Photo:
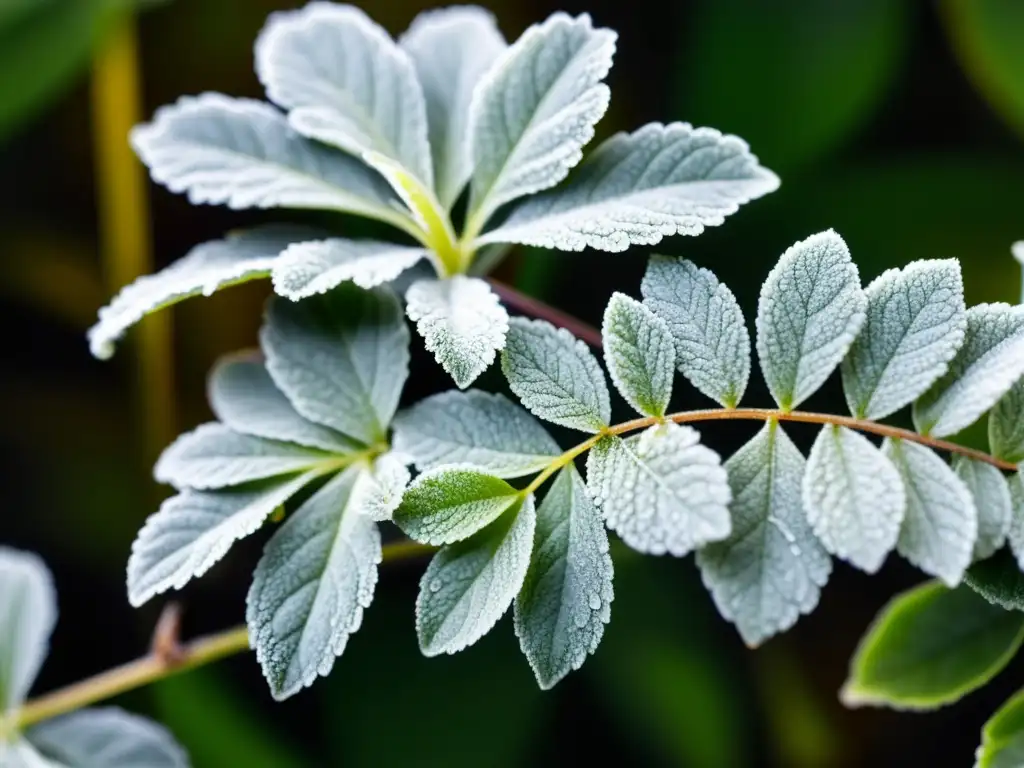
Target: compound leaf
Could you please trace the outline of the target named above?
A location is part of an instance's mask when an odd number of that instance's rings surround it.
[[[0,546],[0,717],[5,716],[22,705],[47,655],[49,638],[57,619],[56,595],[50,573],[44,564],[36,555]]]
[[[664,415],[671,397],[675,362],[675,347],[666,323],[641,303],[616,291],[612,296],[605,310],[602,331],[605,361],[614,384],[624,398],[641,414],[659,417]]]
[[[356,241],[340,238],[331,238],[296,243],[284,250],[273,266],[272,276],[275,293],[296,301],[313,295],[325,293],[342,283],[350,281],[361,288],[372,288],[391,281],[428,254],[423,248],[402,246],[387,242],[373,241]]]
[[[971,493],[978,516],[978,532],[972,556],[973,561],[988,558],[1004,545],[1010,527],[1012,514],[1012,504],[1009,487],[1005,478],[999,469],[987,463],[960,455],[954,458],[953,466],[955,471]]]

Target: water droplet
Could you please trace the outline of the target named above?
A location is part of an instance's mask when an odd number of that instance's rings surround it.
[[[433,579],[429,585],[429,590],[434,593],[438,592],[442,587],[442,583],[440,579]]]
[[[589,605],[592,610],[598,610],[602,607],[602,602],[600,596],[596,593],[591,593],[589,600]]]

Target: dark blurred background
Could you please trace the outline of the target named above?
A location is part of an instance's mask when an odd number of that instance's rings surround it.
[[[126,602],[123,573],[133,535],[165,494],[149,479],[152,460],[173,435],[210,417],[204,398],[205,373],[218,354],[254,344],[267,285],[253,284],[187,303],[137,331],[111,363],[91,359],[83,334],[116,286],[235,226],[288,215],[198,208],[143,180],[124,143],[127,126],[181,95],[210,90],[261,98],[252,67],[252,43],[268,12],[297,4],[267,0],[0,0],[0,327],[5,329],[0,380],[3,509],[1,542],[39,551],[55,571],[62,613],[39,691],[70,682],[143,653],[160,605],[133,612]],[[1024,665],[1015,662],[993,684],[956,705],[927,715],[843,709],[836,697],[857,639],[888,596],[924,578],[894,556],[873,579],[838,563],[817,611],[785,635],[752,652],[716,613],[691,559],[618,558],[613,620],[595,657],[550,693],[540,693],[518,649],[508,617],[480,644],[452,658],[422,659],[415,646],[413,604],[421,563],[385,568],[373,607],[329,679],[284,704],[273,704],[252,656],[236,658],[123,697],[122,703],[165,721],[188,747],[197,767],[375,765],[509,766],[576,763],[597,758],[644,766],[969,766],[983,721],[1024,679]],[[761,280],[787,245],[832,226],[848,241],[865,283],[883,270],[921,258],[960,258],[969,301],[1018,301],[1021,280],[1008,245],[1024,236],[1024,3],[1020,0],[565,0],[491,0],[508,39],[555,10],[584,11],[620,33],[609,113],[599,126],[599,138],[652,121],[683,120],[739,134],[783,180],[781,189],[697,238],[667,240],[657,250],[685,254],[729,282],[751,320]],[[557,254],[521,248],[500,266],[498,276],[595,324],[613,289],[637,295],[647,252]],[[241,622],[245,593],[264,538],[257,534],[183,595],[186,637]],[[379,0],[359,4],[396,36],[429,1]],[[416,340],[409,401],[451,385]],[[756,424],[704,428],[707,442],[728,455],[755,431]],[[834,381],[807,405],[813,410],[845,410]],[[679,379],[674,408],[702,407],[701,397]],[[497,391],[503,382],[493,369],[477,385]],[[805,449],[814,433],[794,426],[790,432]],[[759,380],[745,402],[769,402]],[[342,231],[362,234],[367,225],[342,222]],[[983,440],[978,427],[963,439]]]

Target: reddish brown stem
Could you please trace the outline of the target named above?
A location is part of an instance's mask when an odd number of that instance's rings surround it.
[[[545,320],[558,327],[564,328],[578,338],[596,348],[601,348],[602,342],[600,331],[592,326],[539,300],[524,294],[504,283],[493,279],[487,279],[492,288],[502,301],[510,307],[532,317]]]

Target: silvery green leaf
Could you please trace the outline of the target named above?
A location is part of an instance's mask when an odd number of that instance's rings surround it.
[[[158,109],[152,122],[132,129],[131,143],[155,180],[176,193],[187,193],[192,204],[226,204],[231,208],[284,208],[337,210],[396,223],[406,218],[395,205],[396,199],[386,182],[367,166],[348,155],[307,140],[293,131],[284,115],[266,103],[245,99],[235,99],[212,92],[195,97],[182,97],[176,104]]]
[[[573,18],[559,11],[540,24],[533,25],[505,52],[476,85],[471,104],[469,133],[474,163],[470,204],[470,220],[482,223],[505,202],[557,185],[582,158],[582,148],[592,139],[596,122],[605,114],[609,101],[609,88],[602,82],[611,67],[617,34],[607,29],[595,29],[588,14]]]
[[[1012,518],[1012,505],[1008,483],[1001,471],[990,464],[959,455],[954,458],[953,467],[957,475],[967,487],[973,500],[977,513],[977,536],[972,555],[972,560],[981,560],[989,557],[1001,548],[1005,542]]]
[[[804,473],[802,498],[808,521],[815,534],[829,552],[872,574],[877,571],[896,544],[906,511],[906,501],[902,478],[892,463],[881,451],[864,436],[847,428],[830,425],[822,429],[812,447]]]
[[[467,387],[492,363],[498,350],[504,345],[508,326],[507,312],[485,281],[456,274],[444,280],[424,280],[413,283],[406,295],[406,312],[425,341],[425,346],[451,376],[460,389]]]
[[[910,403],[922,394],[944,373],[963,342],[966,320],[960,264],[954,259],[938,261],[916,261],[901,269],[888,269],[865,289],[868,300],[866,321],[841,365],[843,385],[850,410],[856,417],[875,420],[882,419]]]
[[[274,441],[239,433],[217,422],[210,422],[178,437],[161,455],[154,469],[154,477],[158,482],[172,485],[179,489],[210,490],[300,472],[330,460],[331,454],[283,442]]]
[[[763,374],[774,399],[785,410],[795,408],[821,386],[846,354],[865,321],[868,300],[860,285],[858,271],[842,238],[832,229],[810,237],[790,247],[771,271],[761,290],[757,318],[757,348]]]
[[[988,424],[989,448],[992,454],[998,458],[1016,464],[1024,463],[1024,379],[1020,379],[999,399],[989,415]]]
[[[422,543],[436,545],[451,544],[468,538],[488,525],[521,499],[519,492],[504,480],[490,475],[471,465],[446,465],[420,474],[407,489],[393,517],[393,521],[409,537]]]
[[[733,293],[711,271],[699,268],[691,262],[677,257],[654,255],[649,260],[641,287],[645,305],[666,322],[676,346],[676,361],[679,371],[701,392],[726,407],[735,407],[742,398],[749,380],[751,349],[750,339],[742,312]]]
[[[502,368],[511,388],[527,409],[540,418],[559,425],[595,434],[610,423],[611,411],[607,385],[599,364],[585,344],[564,329],[559,329],[543,320],[528,320],[516,317],[512,319],[501,359]]]
[[[319,473],[314,471],[268,487],[214,492],[186,490],[164,501],[159,511],[149,517],[134,542],[128,564],[127,580],[130,604],[138,608],[156,595],[172,589],[180,589],[191,580],[204,574],[224,556],[234,543],[258,530],[269,516],[292,496],[317,477]]]
[[[426,114],[437,194],[444,208],[450,209],[472,175],[473,161],[469,140],[470,104],[475,87],[484,74],[507,47],[491,13],[481,8],[472,6],[454,6],[420,13],[399,40],[399,44],[413,60],[426,102]]]
[[[709,542],[726,539],[731,529],[728,506],[730,494],[726,472],[715,452],[699,443],[700,434],[692,428],[668,422],[648,429],[631,438],[606,437],[591,449],[587,461],[588,487],[607,524],[633,549],[649,554],[683,556]]]
[[[410,458],[393,450],[377,457],[370,468],[359,475],[353,490],[350,503],[356,512],[376,521],[391,520],[402,499],[411,477],[407,467],[410,462]]]
[[[309,298],[297,303],[281,298],[271,300],[260,338],[268,371],[274,382],[303,417],[368,444],[384,439],[388,425],[395,412],[408,371],[409,335],[398,300],[389,290],[378,288],[367,291],[345,283],[328,294]]]
[[[362,468],[352,467],[329,481],[291,515],[269,541],[254,574],[247,600],[246,618],[251,640],[274,698],[280,702],[312,684],[318,676],[326,676],[344,650],[350,635],[360,628],[364,611],[371,603],[377,581],[377,567],[382,558],[381,539],[375,522],[355,509],[352,496]]]
[[[57,619],[56,595],[50,573],[40,558],[33,554],[0,546],[0,719],[19,707],[24,701],[48,652],[49,638]]]
[[[316,231],[294,226],[269,225],[242,232],[196,246],[184,257],[158,273],[141,277],[121,290],[108,305],[100,310],[98,322],[87,332],[91,351],[96,358],[107,359],[113,355],[115,344],[129,328],[150,313],[196,295],[210,296],[220,288],[268,276],[279,254],[290,244],[316,235]]]
[[[524,409],[501,395],[471,390],[467,392],[449,391],[429,397],[397,415],[394,424],[393,445],[396,450],[412,456],[418,469],[423,471],[445,464],[472,464],[497,477],[512,478],[539,472],[562,452],[541,424]]]
[[[0,766],[7,768],[71,768],[71,766],[60,764],[52,761],[40,754],[27,740],[15,737],[13,741],[0,740]]]
[[[659,417],[664,415],[671,397],[675,363],[675,346],[666,323],[641,303],[616,291],[612,296],[604,313],[602,332],[605,361],[613,382],[622,396],[641,414]]]
[[[275,292],[292,300],[298,300],[317,294],[322,294],[345,282],[351,282],[362,288],[371,288],[391,281],[426,255],[424,248],[403,246],[388,242],[348,240],[341,238],[326,239],[296,243],[286,249],[273,266],[272,278]]]
[[[420,648],[424,655],[430,657],[444,653],[453,654],[473,644],[487,633],[504,614],[523,585],[530,561],[536,521],[533,496],[520,497],[520,502],[470,539],[446,546],[435,555],[422,577],[416,605],[416,625]]]
[[[106,707],[80,710],[37,725],[27,733],[28,740],[44,755],[58,764],[82,768],[188,768],[190,764],[186,753],[176,742],[172,734],[159,724],[115,707]]]
[[[1011,501],[1011,522],[1008,530],[1007,537],[1010,548],[1014,555],[1021,571],[1024,571],[1024,477],[1019,470],[1010,477],[1008,483]]]
[[[998,401],[1024,374],[1024,307],[997,303],[976,305],[968,310],[964,343],[950,364],[948,371],[914,404],[913,415],[915,426],[923,433],[940,437],[953,434],[972,424]]]
[[[359,450],[360,444],[333,430],[311,422],[303,418],[274,384],[262,362],[236,355],[222,358],[216,365],[210,375],[207,390],[210,406],[217,419],[236,432],[277,441],[283,441],[320,449],[334,453],[349,453]]]
[[[831,574],[831,561],[809,526],[801,501],[801,487],[805,464],[803,456],[778,424],[771,422],[726,462],[732,497],[732,533],[726,541],[710,544],[696,554],[704,582],[721,614],[735,624],[745,642],[752,647],[794,625],[801,615],[810,613],[818,604],[821,590]]]
[[[919,444],[898,439],[887,439],[883,445],[883,453],[893,462],[903,479],[907,504],[906,513],[897,545],[899,553],[923,571],[940,579],[951,588],[958,585],[971,561],[978,532],[978,514],[969,489],[947,464],[930,449]]]
[[[302,134],[358,155],[370,149],[395,159],[430,186],[433,180],[424,96],[412,62],[385,31],[357,7],[323,2],[311,2],[299,10],[272,13],[255,44],[255,69],[271,100],[289,110],[289,122]]]
[[[650,124],[631,134],[619,133],[602,144],[563,186],[533,197],[515,208],[505,222],[479,239],[478,244],[509,242],[578,252],[587,247],[616,252],[623,251],[633,245],[653,245],[670,235],[698,235],[708,226],[719,226],[743,204],[775,190],[779,183],[777,176],[760,166],[744,141],[709,128],[695,128],[683,122],[666,125]]]
[[[515,600],[514,613],[516,635],[542,689],[550,689],[568,673],[581,667],[587,656],[596,650],[611,614],[613,567],[607,534],[599,514],[589,497],[584,483],[574,466],[570,465],[559,472],[538,510],[531,563],[522,588]]]

